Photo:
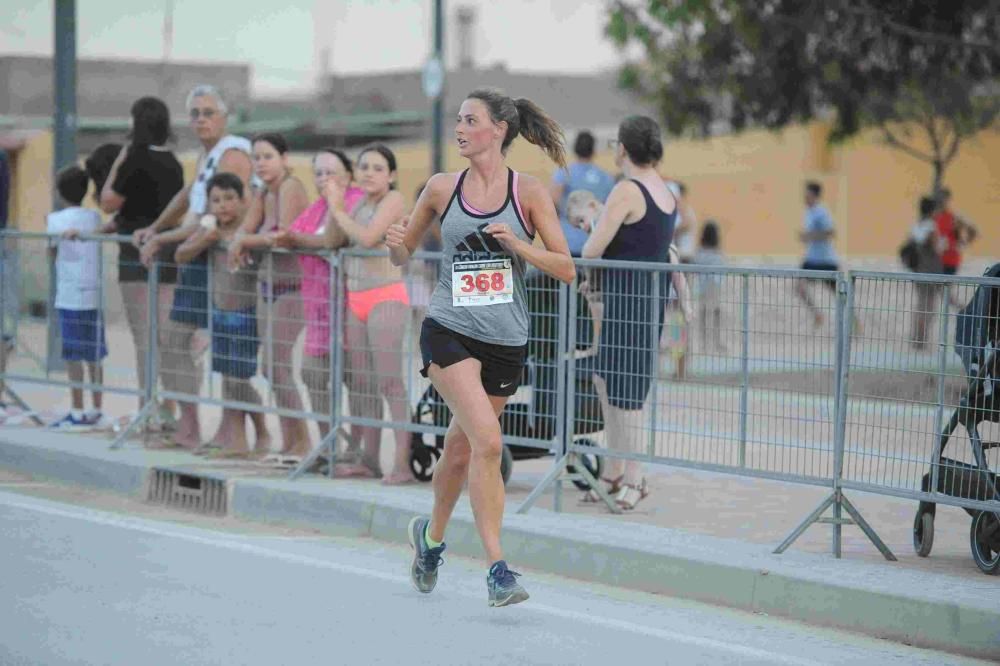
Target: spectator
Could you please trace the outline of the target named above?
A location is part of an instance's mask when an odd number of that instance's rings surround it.
[[[58,312],[62,343],[62,357],[67,363],[68,379],[78,385],[70,388],[72,406],[70,412],[50,426],[57,430],[80,432],[102,426],[102,392],[96,388],[92,390],[92,410],[85,412],[83,390],[79,385],[84,382],[85,365],[92,385],[99,386],[103,380],[101,361],[107,356],[103,319],[101,311],[100,248],[97,242],[77,240],[80,235],[97,234],[101,225],[100,215],[96,211],[81,207],[89,185],[87,172],[76,166],[64,168],[57,176],[57,191],[66,207],[49,215],[47,221],[47,233],[60,239],[49,249],[55,258],[56,308]]]
[[[943,272],[948,275],[956,275],[960,269],[962,260],[962,252],[966,246],[977,238],[978,230],[975,225],[962,217],[955,214],[950,208],[952,195],[949,189],[945,188],[939,193],[938,206],[934,218],[938,233],[948,243],[941,257],[942,261]],[[949,302],[953,307],[960,308],[965,305],[958,301],[952,289],[948,288]]]
[[[800,234],[800,239],[806,246],[806,251],[801,269],[820,271],[839,271],[838,258],[833,246],[834,226],[831,216],[825,206],[821,203],[822,187],[818,182],[810,181],[805,185],[805,200],[806,208],[803,230]],[[823,312],[815,303],[808,289],[809,280],[798,280],[797,293],[813,315],[815,327],[821,326],[824,320]],[[832,278],[823,278],[818,281],[836,295],[836,280]]]
[[[183,187],[183,170],[175,156],[165,145],[171,137],[169,109],[159,98],[143,96],[131,107],[132,129],[129,135],[131,143],[119,151],[101,191],[100,206],[105,213],[116,213],[113,219],[102,227],[102,231],[130,235],[154,222]],[[146,356],[149,333],[147,328],[148,270],[140,263],[139,250],[131,242],[119,242],[118,275],[127,320],[135,346],[139,388],[144,390],[147,381],[155,382],[156,378],[147,378]],[[157,338],[154,351],[158,356],[160,370],[176,367],[168,345],[169,316],[177,270],[168,263],[160,266],[157,275]],[[158,416],[165,427],[173,428],[173,401],[165,401]],[[172,252],[166,251],[157,258],[161,261],[171,262]],[[140,409],[144,407],[145,395],[139,395]]]
[[[177,193],[153,224],[134,233],[132,242],[141,249],[140,259],[147,268],[163,250],[175,247],[194,233],[202,216],[208,212],[208,196],[206,185],[215,173],[234,173],[243,181],[243,192],[248,192],[252,169],[250,157],[251,143],[245,138],[227,134],[227,108],[219,92],[213,86],[199,85],[190,92],[186,101],[192,129],[201,144],[193,182]],[[164,384],[169,390],[194,396],[199,393],[203,372],[200,360],[208,345],[207,270],[207,256],[203,255],[180,267],[169,317],[171,323],[167,336],[172,366],[164,369]],[[201,439],[197,403],[183,400],[180,404],[181,417],[174,441],[183,448],[198,447]],[[256,441],[257,451],[270,449],[270,441]],[[263,420],[263,413],[254,413],[254,419]],[[266,432],[262,424],[258,424],[258,432]]]
[[[570,193],[577,190],[586,190],[592,192],[598,202],[604,204],[614,185],[614,180],[609,174],[593,163],[595,139],[591,132],[584,130],[577,135],[574,144],[574,152],[577,159],[567,167],[558,169],[553,176],[550,192],[559,214],[561,223],[568,242],[572,256],[579,257],[587,237],[583,231],[569,224],[567,217],[567,200]]]
[[[951,209],[951,203],[952,195],[949,189],[945,188],[940,191],[937,208],[933,217],[939,236],[945,240],[946,244],[944,251],[941,255],[943,273],[949,275],[956,275],[961,266],[962,256],[962,250],[978,237],[978,229],[970,222],[962,217],[955,214]]]
[[[256,264],[248,264],[231,271],[227,265],[227,256],[221,249],[234,238],[245,209],[243,183],[240,177],[232,173],[219,172],[206,183],[210,214],[203,217],[199,225],[176,251],[175,258],[178,264],[186,265],[209,253],[212,264],[212,370],[223,375],[223,398],[226,402],[261,405],[261,397],[248,380],[257,373],[257,357],[260,341],[257,332],[256,309]],[[250,455],[245,419],[250,416],[257,429],[255,442],[270,441],[263,419],[253,419],[260,412],[224,407],[219,430],[212,441],[219,447],[219,458],[245,458]],[[258,455],[267,451],[257,447]]]
[[[353,177],[352,161],[345,154],[336,148],[323,148],[313,157],[313,169],[315,186],[320,195],[319,199],[299,215],[288,230],[277,232],[275,243],[279,247],[317,250],[322,249],[336,249],[345,246],[348,240],[333,217],[331,201],[336,202],[342,195],[346,206],[353,206],[365,195],[361,189],[352,185]],[[302,254],[298,258],[302,274],[302,295],[305,320],[305,340],[302,364],[302,379],[310,393],[311,408],[314,413],[328,414],[330,407],[330,320],[332,295],[330,291],[330,265],[326,259],[318,256]],[[328,422],[319,420],[320,437],[325,438],[329,430]],[[351,394],[351,414],[357,414],[357,397]],[[352,426],[352,443],[347,452],[354,452],[355,430]]]
[[[949,245],[949,240],[940,234],[934,215],[937,205],[932,197],[922,197],[918,205],[919,219],[910,231],[910,240],[914,243],[916,252],[912,268],[916,273],[939,274],[943,272],[943,263],[942,258]],[[916,303],[913,312],[911,344],[915,349],[921,350],[927,347],[929,330],[938,307],[937,302],[943,285],[924,282],[915,282]]]
[[[346,378],[350,392],[375,400],[376,418],[381,418],[383,397],[387,402],[392,420],[401,424],[409,421],[409,399],[404,381],[406,326],[410,318],[409,298],[401,269],[384,257],[347,256],[343,263],[347,287],[345,316]],[[403,219],[405,212],[403,197],[394,187],[397,171],[396,159],[391,150],[379,143],[362,150],[358,157],[358,181],[365,194],[349,213],[343,200],[332,200],[333,218],[353,246],[367,249],[382,248],[387,228]],[[406,429],[395,429],[396,448],[392,472],[382,480],[387,484],[405,484],[416,481],[409,465],[411,435]],[[338,472],[346,475],[376,477],[381,475],[379,464],[380,432],[366,429],[365,451],[360,464],[341,465]]]
[[[293,377],[293,347],[304,325],[301,286],[301,271],[295,257],[285,254],[266,255],[257,275],[264,317],[258,318],[259,333],[264,342],[262,369],[280,408],[300,412],[304,405]],[[308,199],[304,185],[290,171],[287,161],[288,145],[283,135],[270,133],[256,136],[252,142],[255,173],[265,187],[254,196],[238,232],[229,244],[229,262],[234,269],[248,264],[250,251],[269,249],[275,245],[279,232],[288,230],[294,221],[307,207]],[[298,417],[280,416],[282,439],[282,453],[264,459],[281,467],[296,467],[309,451],[309,436],[305,421]]]
[[[667,185],[678,202],[678,224],[674,233],[674,244],[678,251],[681,263],[690,263],[695,253],[695,245],[694,240],[697,234],[698,218],[687,196],[688,192],[686,185],[679,181],[669,181]]]
[[[712,345],[717,352],[725,352],[726,348],[722,340],[722,317],[721,294],[724,276],[720,274],[701,273],[697,276],[700,332],[703,348],[707,348],[708,330],[712,335]],[[694,256],[694,263],[703,266],[725,266],[725,258],[721,250],[719,227],[715,220],[708,220],[702,228],[698,250]]]
[[[655,277],[649,272],[607,268],[600,276],[605,310],[594,381],[605,414],[608,442],[622,453],[633,454],[641,450],[639,435],[643,428],[643,409],[651,384],[657,373],[653,361],[663,322],[664,302],[669,294],[665,271]],[[663,154],[659,125],[649,117],[631,116],[619,125],[616,161],[628,177],[612,189],[602,218],[583,247],[583,258],[602,257],[615,260],[669,263],[668,251],[677,217],[677,203],[655,168]],[[607,484],[618,505],[624,509],[633,509],[649,492],[639,461],[609,458]],[[659,279],[659,299],[654,298],[653,279]],[[651,329],[653,321],[657,326],[655,335]]]

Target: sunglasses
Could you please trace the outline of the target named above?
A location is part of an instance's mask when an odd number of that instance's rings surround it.
[[[196,121],[199,117],[203,117],[207,119],[210,119],[216,115],[217,110],[209,108],[202,109],[192,108],[189,113],[191,119]]]

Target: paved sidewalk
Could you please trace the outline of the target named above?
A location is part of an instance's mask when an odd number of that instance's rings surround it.
[[[512,514],[517,502],[552,461],[516,462],[504,531],[507,557],[520,566],[615,585],[782,616],[814,624],[834,626],[907,643],[978,656],[1000,655],[1000,606],[995,579],[976,573],[967,553],[958,549],[958,535],[968,523],[950,512],[939,513],[941,554],[924,562],[908,556],[902,544],[891,543],[903,561],[893,564],[880,561],[850,528],[845,528],[845,560],[826,555],[828,528],[813,528],[793,550],[779,557],[770,553],[775,542],[813,508],[823,491],[674,470],[658,473],[654,481],[655,495],[635,514],[616,518],[591,508],[579,506],[567,492],[564,515],[538,509],[525,516]],[[258,465],[207,461],[174,451],[148,451],[131,445],[120,451],[108,451],[108,439],[92,436],[62,435],[31,428],[5,428],[0,433],[0,467],[143,497],[150,469],[157,467],[226,480],[230,515],[243,519],[309,526],[330,533],[363,535],[397,543],[405,539],[405,524],[415,512],[427,512],[432,501],[428,486],[388,488],[374,482],[331,480],[313,475],[291,483],[278,472]],[[468,504],[462,501],[448,536],[449,549],[461,555],[482,556]],[[868,502],[857,496],[859,508],[884,532],[883,516]]]

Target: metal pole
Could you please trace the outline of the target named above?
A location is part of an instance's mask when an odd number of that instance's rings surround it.
[[[660,282],[665,273],[659,272],[649,273],[652,283],[652,308],[650,319],[652,346],[647,352],[651,357],[651,363],[652,387],[649,414],[649,429],[647,447],[647,462],[651,462],[655,455],[656,435],[659,374],[659,336],[662,331],[657,322],[662,321],[666,324],[666,316],[665,307],[669,300],[670,286],[665,284],[666,296],[661,299]],[[681,306],[679,292],[677,305]]]
[[[854,316],[854,300],[853,277],[849,276],[845,280],[842,275],[837,278],[835,373],[833,468],[833,488],[836,499],[833,505],[832,541],[831,546],[834,557],[839,559],[842,554],[842,495],[841,486],[846,432],[847,408],[846,390]]]
[[[556,396],[553,396],[556,407],[556,437],[559,449],[557,460],[566,455],[573,431],[572,425],[565,422],[567,412],[565,399],[573,400],[573,392],[566,389],[567,361],[572,363],[573,355],[572,348],[568,348],[569,327],[575,323],[568,306],[570,300],[576,301],[570,295],[572,287],[556,281],[558,292],[558,307],[559,311],[556,346],[557,352],[553,360],[556,364]],[[554,512],[561,512],[561,501],[562,481],[559,477],[555,482],[553,504]]]
[[[53,128],[54,132],[51,194],[53,211],[62,207],[55,186],[55,177],[59,170],[75,162],[77,157],[76,142],[76,127],[77,123],[76,106],[76,0],[54,0],[54,50],[53,71],[54,109]],[[47,334],[46,370],[60,372],[66,367],[58,351],[61,347],[59,327],[49,325]],[[51,279],[49,286],[48,311],[54,307],[55,289],[55,280]]]
[[[932,459],[931,474],[931,492],[937,494],[941,464],[940,457],[943,444],[942,439],[939,435],[943,431],[944,423],[945,376],[947,365],[947,343],[948,315],[947,304],[950,286],[949,284],[944,284],[938,306],[939,326],[938,341],[939,351],[937,379],[935,447]],[[930,288],[936,288],[938,285],[926,285]]]
[[[327,364],[328,370],[327,380],[328,388],[329,432],[331,436],[329,456],[328,476],[332,478],[337,446],[336,432],[340,426],[340,410],[342,399],[342,386],[339,376],[339,360],[338,347],[343,338],[340,333],[342,324],[340,313],[341,269],[338,255],[331,255],[326,257],[329,268],[329,296],[327,300],[330,308],[328,323],[329,328]]]
[[[738,465],[742,468],[746,466],[746,449],[748,432],[747,428],[748,414],[749,368],[749,276],[745,273],[742,277],[742,283],[741,350],[740,422]]]
[[[76,15],[75,0],[55,0],[54,23],[54,60],[53,64],[55,101],[53,174],[63,167],[74,162],[76,158],[76,29]],[[56,196],[53,187],[53,201]]]
[[[436,174],[444,171],[443,139],[443,127],[444,101],[446,93],[446,85],[443,84],[440,92],[434,99],[432,105],[432,173]],[[444,69],[444,0],[434,0],[434,54]]]

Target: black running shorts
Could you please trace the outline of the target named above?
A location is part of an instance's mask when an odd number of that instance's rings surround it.
[[[420,342],[423,364],[421,371],[422,376],[427,377],[427,370],[432,363],[444,368],[468,358],[473,358],[481,362],[481,380],[487,394],[493,396],[508,397],[514,394],[519,386],[527,354],[527,345],[519,346],[506,346],[479,341],[447,328],[428,316],[424,321],[421,329]]]

